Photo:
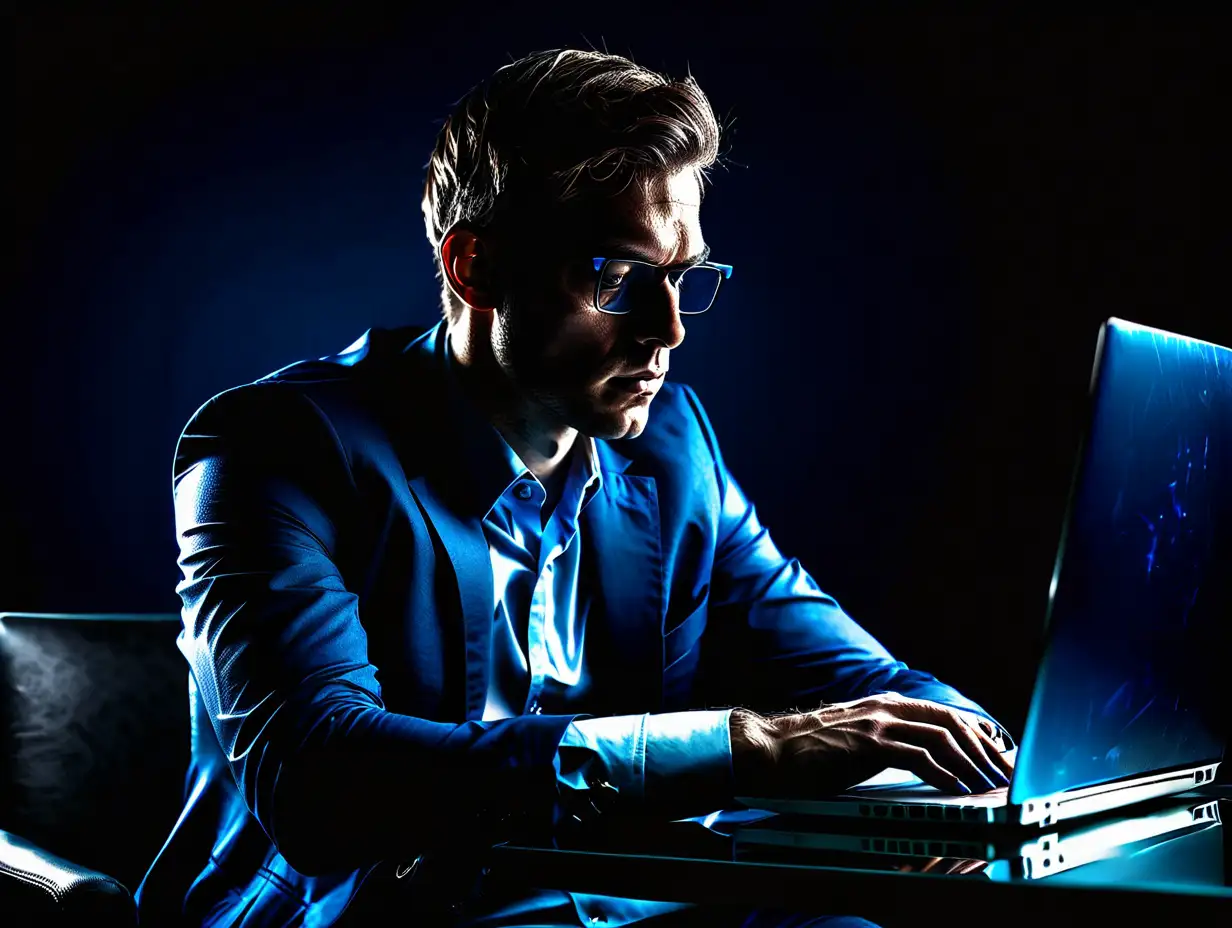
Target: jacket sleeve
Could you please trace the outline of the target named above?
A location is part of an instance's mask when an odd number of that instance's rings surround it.
[[[345,450],[320,408],[292,384],[263,383],[228,391],[208,403],[191,419],[177,445],[173,484],[184,624],[180,641],[234,778],[249,809],[290,864],[305,875],[350,869],[398,854],[415,853],[479,838],[495,841],[549,826],[559,814],[557,746],[574,716],[527,716],[496,722],[442,723],[387,711],[353,594],[337,567],[339,550],[356,544],[355,524],[362,517],[357,488]]]
[[[842,610],[835,600],[823,592],[796,559],[784,558],[757,517],[755,509],[725,466],[712,426],[694,392],[686,388],[711,454],[719,492],[717,547],[711,585],[710,618],[703,645],[706,692],[711,704],[742,705],[758,711],[810,710],[825,702],[841,702],[883,692],[895,692],[964,709],[992,720],[985,710],[932,675],[908,668]],[[739,655],[739,666],[726,664],[731,655]]]

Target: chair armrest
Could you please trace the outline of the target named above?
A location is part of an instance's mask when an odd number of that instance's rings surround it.
[[[17,911],[44,914],[50,924],[84,924],[86,919],[97,920],[97,924],[137,926],[137,917],[135,903],[129,890],[112,877],[69,862],[13,834],[0,830],[0,897],[14,902]],[[12,912],[8,903],[0,909],[0,920],[6,919]]]

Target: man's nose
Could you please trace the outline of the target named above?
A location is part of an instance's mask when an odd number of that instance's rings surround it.
[[[685,330],[679,310],[679,290],[666,278],[642,312],[632,314],[637,320],[636,340],[640,343],[659,348],[674,349],[682,343],[685,336]]]

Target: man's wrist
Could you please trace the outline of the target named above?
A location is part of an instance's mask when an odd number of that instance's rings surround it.
[[[746,709],[733,709],[729,721],[729,730],[731,743],[733,779],[737,792],[757,791],[767,781],[777,756],[777,732],[772,720]]]

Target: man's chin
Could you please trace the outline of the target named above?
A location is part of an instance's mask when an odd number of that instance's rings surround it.
[[[585,425],[577,427],[579,431],[593,438],[605,440],[612,440],[636,438],[643,432],[648,420],[650,401],[628,404],[617,407],[605,407],[592,410]]]

